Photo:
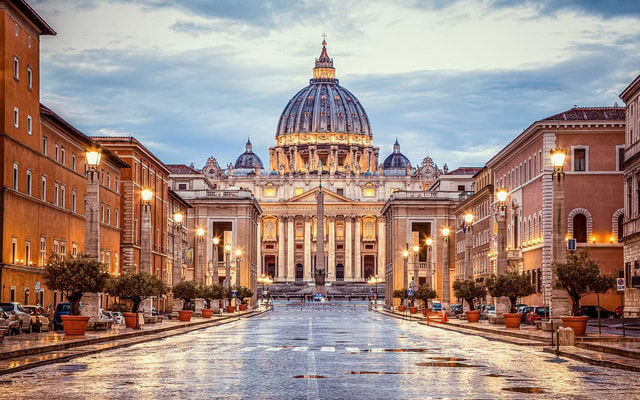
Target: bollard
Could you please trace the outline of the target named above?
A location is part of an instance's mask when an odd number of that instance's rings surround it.
[[[550,334],[551,332],[551,346],[554,346],[554,333],[553,324],[553,320],[550,320],[551,329]]]

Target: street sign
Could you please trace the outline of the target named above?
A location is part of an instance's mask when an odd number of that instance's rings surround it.
[[[35,291],[38,292],[41,290],[41,285],[40,281],[36,281],[35,284]]]
[[[408,296],[413,296],[413,290],[409,289],[407,292]]]
[[[30,293],[30,291],[27,287],[24,291],[25,295],[29,295]]]
[[[235,298],[237,297],[237,290],[233,290],[232,293],[232,297]]]
[[[617,291],[625,291],[625,279],[623,278],[617,278]]]

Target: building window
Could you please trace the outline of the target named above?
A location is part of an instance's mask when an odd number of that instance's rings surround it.
[[[76,169],[76,155],[74,154],[72,154],[72,170],[75,171]]]
[[[13,165],[13,190],[17,191],[18,189],[18,173],[19,173],[18,169],[18,165],[19,164],[15,163]]]
[[[27,133],[30,135],[32,135],[32,118],[31,116],[27,116]]]
[[[625,151],[624,146],[618,146],[616,147],[617,153],[617,165],[618,171],[624,171],[624,163],[625,159],[624,155]]]
[[[111,270],[111,251],[109,250],[106,251],[106,255],[105,264],[106,266],[109,271]]]
[[[576,171],[585,171],[587,170],[586,159],[586,149],[584,148],[574,148],[573,151],[573,170]]]
[[[275,197],[276,195],[276,190],[273,184],[271,183],[266,183],[268,184],[264,187],[263,192],[264,197]]]
[[[115,181],[115,189],[116,193],[119,193],[119,180],[116,176]]]
[[[40,244],[40,265],[43,266],[45,265],[46,261],[46,239],[45,237],[41,237]]]
[[[53,252],[55,255],[59,255],[59,241],[54,239],[53,244]]]
[[[104,185],[104,177],[105,179],[104,171],[101,171],[101,184]]]
[[[101,211],[101,216],[100,220],[103,224],[105,221],[105,205],[103,201],[101,204],[101,208],[100,213]]]
[[[363,189],[363,197],[375,197],[375,188],[373,184],[369,182],[370,183],[366,183]]]
[[[60,256],[63,260],[65,258],[66,254],[66,243],[65,241],[61,241],[60,246]]]
[[[31,38],[29,35],[28,40],[28,47],[31,48]]]
[[[344,196],[344,189],[342,188],[338,188],[337,190],[337,194],[341,196]]]
[[[115,210],[115,214],[114,218],[115,218],[114,222],[114,226],[118,227],[119,225],[119,210],[117,207]]]
[[[55,144],[55,152],[54,157],[56,162],[60,161],[59,160],[59,145],[57,144]]]
[[[42,143],[42,150],[44,155],[46,156],[47,154],[48,149],[47,148],[48,140],[46,136],[43,136]]]
[[[573,236],[577,242],[582,243],[587,243],[587,217],[583,214],[575,214],[573,221]]]
[[[77,194],[75,189],[73,189],[72,192],[72,212],[74,212],[74,214],[77,210],[76,206],[77,200]]]
[[[65,165],[66,163],[66,152],[64,146],[62,146],[61,149],[61,157],[60,161],[62,165]]]
[[[27,69],[27,83],[28,89],[32,89],[33,74],[31,66],[28,66]]]
[[[27,170],[26,179],[26,194],[30,196],[32,195],[32,172],[31,170]]]
[[[15,36],[18,36],[18,25],[16,22],[15,27]]]
[[[297,196],[303,193],[304,192],[304,188],[295,188],[295,196]]]
[[[111,180],[110,173],[107,173],[107,188],[111,188]]]
[[[16,264],[17,260],[17,238],[13,237],[12,236],[11,253],[11,262],[12,264]]]
[[[31,249],[31,242],[27,240],[25,244],[25,264],[26,266],[30,266],[31,264],[31,253],[30,255]]]
[[[77,243],[73,243],[72,246],[72,256],[75,257],[76,257],[78,253],[77,249],[78,251],[78,245]]]
[[[60,197],[61,195],[61,206],[63,209],[66,208],[66,203],[65,199],[66,195],[66,189],[65,185],[61,185],[61,192]]]
[[[18,128],[19,126],[19,109],[16,107],[14,107],[14,119],[13,123],[15,128]]]
[[[107,205],[106,214],[106,223],[108,224],[112,223],[111,222],[110,214],[111,215],[110,209],[110,205]]]
[[[46,202],[46,177],[44,176],[42,176],[41,191],[41,200]]]
[[[59,204],[59,186],[58,182],[55,182],[54,185],[54,203],[57,207]]]
[[[19,58],[18,56],[14,56],[14,78],[17,80],[19,80]]]

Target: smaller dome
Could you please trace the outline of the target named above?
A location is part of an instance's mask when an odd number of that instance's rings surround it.
[[[238,157],[234,165],[234,169],[249,169],[254,170],[257,168],[262,169],[264,168],[262,162],[258,156],[252,151],[252,145],[249,139],[246,145],[245,152]]]
[[[406,169],[410,164],[409,159],[400,152],[400,146],[397,139],[394,145],[394,149],[392,154],[391,154],[384,160],[383,165],[383,169]]]

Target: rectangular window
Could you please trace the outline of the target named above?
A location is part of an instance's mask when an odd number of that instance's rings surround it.
[[[77,256],[78,252],[78,245],[77,243],[73,243],[72,246],[72,256],[75,257]]]
[[[586,171],[586,149],[584,148],[574,148],[573,151],[573,170],[576,171]]]
[[[46,202],[46,177],[44,176],[42,176],[41,187],[41,200]]]
[[[16,107],[14,107],[14,119],[13,123],[15,128],[18,128],[19,126],[19,109]]]
[[[62,259],[64,259],[66,255],[66,243],[65,241],[61,241],[60,246],[60,255]]]
[[[13,165],[13,190],[18,191],[18,173],[19,173],[18,169],[18,165],[19,164],[15,163]]]
[[[115,189],[116,193],[119,193],[119,179],[117,178],[115,178]]]
[[[32,172],[31,170],[27,170],[26,181],[26,186],[27,184],[26,190],[26,194],[30,196],[32,195]]]
[[[18,56],[14,56],[14,78],[18,80],[19,80],[19,58]]]
[[[42,143],[43,147],[42,148],[43,153],[46,157],[47,153],[47,146],[48,140],[46,136],[43,136]]]
[[[59,160],[59,146],[56,142],[55,147],[55,152],[54,157],[56,162],[60,161]]]
[[[76,204],[77,202],[77,194],[75,189],[73,189],[72,192],[72,212],[74,212],[74,214],[77,210]]]
[[[59,204],[59,186],[58,182],[55,182],[54,185],[54,203],[57,207]]]
[[[528,178],[527,173],[527,161],[525,160],[523,165],[523,169],[522,171],[524,176],[523,181],[522,179],[523,184],[527,182]]]
[[[111,180],[110,173],[107,173],[107,188],[111,188]]]
[[[617,153],[617,163],[618,171],[624,171],[625,151],[624,146],[618,146],[616,147]]]
[[[101,204],[101,209],[100,211],[101,215],[100,220],[103,224],[105,221],[105,205],[103,201]]]
[[[27,133],[30,135],[32,135],[32,118],[31,116],[27,116]]]
[[[115,210],[115,216],[114,226],[118,227],[119,225],[119,210],[117,207]]]
[[[76,155],[74,154],[72,154],[72,170],[75,171],[76,169]]]
[[[110,270],[111,264],[111,251],[109,250],[107,250],[106,253],[105,266],[106,264],[107,270]]]
[[[62,165],[65,165],[66,161],[66,152],[64,147],[61,147],[61,157],[60,161]]]
[[[66,189],[65,185],[61,185],[61,206],[63,209],[66,208],[66,199],[65,201],[66,193]]]
[[[28,89],[32,89],[33,75],[32,69],[31,66],[28,66],[27,69],[27,85]]]
[[[16,264],[17,262],[17,238],[13,237],[12,236],[11,255],[11,262],[12,264]]]
[[[107,205],[106,216],[106,223],[108,224],[112,223],[111,222],[110,214],[111,215],[110,209],[110,205]]]
[[[40,244],[40,265],[43,266],[45,265],[46,261],[46,239],[45,237],[41,237]]]

